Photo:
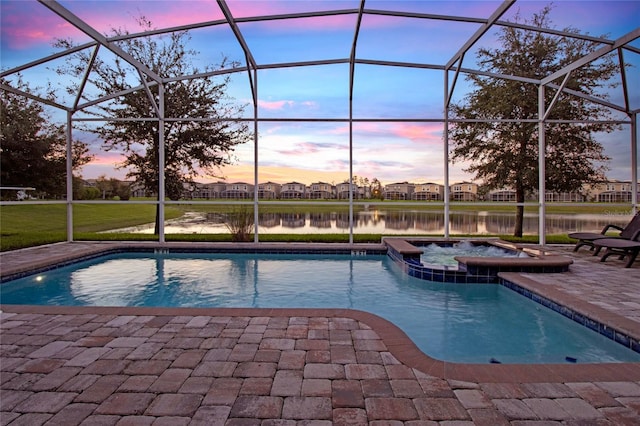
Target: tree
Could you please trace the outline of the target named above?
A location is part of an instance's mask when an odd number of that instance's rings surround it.
[[[373,178],[371,181],[371,197],[374,198],[384,199],[384,195],[383,191],[382,184],[377,178]]]
[[[3,186],[34,187],[40,196],[50,198],[66,196],[66,138],[63,126],[54,125],[51,121],[51,117],[46,114],[43,105],[34,100],[11,92],[0,91],[0,180]],[[74,140],[72,148],[72,170],[78,170],[92,159],[86,144]],[[19,77],[14,87],[28,93],[33,91]],[[3,79],[2,84],[11,85]]]
[[[219,168],[232,163],[232,154],[236,146],[252,140],[247,124],[224,120],[240,116],[244,106],[234,104],[227,94],[229,77],[214,77],[207,73],[215,71],[211,66],[201,71],[192,65],[199,52],[185,48],[190,37],[187,31],[176,32],[160,37],[129,37],[129,31],[118,29],[111,29],[112,36],[120,38],[119,45],[133,57],[164,79],[172,79],[164,84],[165,93],[164,102],[165,117],[185,119],[180,121],[167,120],[163,129],[159,129],[159,124],[157,120],[143,121],[108,121],[109,118],[126,119],[156,117],[156,112],[144,89],[118,97],[119,102],[108,102],[97,105],[100,114],[108,119],[103,126],[86,128],[103,139],[105,150],[123,150],[125,158],[120,167],[127,170],[126,178],[132,178],[151,193],[158,193],[159,183],[159,148],[160,132],[164,131],[165,160],[164,164],[165,194],[172,200],[180,199],[185,184],[193,183],[195,177],[204,173],[214,176],[219,175]],[[130,89],[132,76],[128,66],[120,57],[111,62],[106,62],[99,59],[94,62],[88,81],[98,89],[100,96]],[[82,78],[86,69],[77,65],[77,61],[88,66],[91,62],[90,52],[81,51],[72,56],[58,72]],[[144,16],[137,19],[142,30],[152,30],[152,24]],[[157,106],[159,102],[159,85],[151,84],[149,88]],[[57,40],[56,47],[70,48],[74,45],[67,40]],[[204,77],[182,79],[183,76],[204,74]],[[79,86],[68,87],[70,93],[77,93]],[[223,57],[219,70],[229,65]]]
[[[115,178],[107,178],[106,175],[101,175],[96,179],[95,183],[95,187],[99,190],[100,194],[100,198],[107,200],[112,199],[117,196],[124,192],[123,189],[124,187],[128,187],[128,184],[119,180]]]
[[[538,119],[538,85],[518,81],[471,74],[467,78],[478,87],[466,96],[461,103],[452,105],[452,117],[458,119],[487,120],[511,119],[516,122],[454,122],[451,127],[452,157],[453,161],[471,161],[468,170],[489,189],[509,187],[515,190],[518,203],[523,203],[526,196],[538,188],[538,123],[519,120]],[[565,36],[547,35],[537,31],[503,27],[498,35],[502,47],[478,49],[477,58],[481,70],[493,73],[540,79],[553,73],[598,48],[598,44]],[[606,157],[602,145],[595,140],[594,133],[614,131],[614,124],[593,122],[580,124],[547,124],[545,128],[546,146],[546,185],[548,189],[561,192],[581,190],[581,184],[601,181],[604,177]],[[572,72],[565,88],[606,99],[601,89],[615,86],[610,79],[620,70],[608,56]],[[548,118],[568,120],[608,119],[612,113],[607,108],[572,95],[561,94]],[[534,15],[532,21],[526,23],[539,28],[550,28],[549,7],[545,7],[540,13]],[[514,236],[522,236],[524,206],[518,206]],[[547,88],[545,92],[545,106],[550,104],[556,91]],[[568,27],[567,32],[573,33],[578,31]]]

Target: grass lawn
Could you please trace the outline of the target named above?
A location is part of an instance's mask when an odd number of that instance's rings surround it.
[[[24,204],[18,205],[1,206],[0,215],[0,250],[3,251],[62,241],[66,241],[66,204]],[[97,232],[154,222],[156,207],[152,205],[124,202],[120,204],[82,204],[74,205],[73,211],[74,235],[102,235]],[[184,212],[169,205],[164,212],[167,219],[180,217]]]

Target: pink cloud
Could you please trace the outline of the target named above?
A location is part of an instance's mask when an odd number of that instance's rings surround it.
[[[259,100],[258,102],[258,106],[265,109],[270,110],[281,110],[286,106],[293,106],[295,102],[290,100],[268,101],[263,100]]]
[[[434,126],[433,124],[420,124],[402,123],[394,124],[392,131],[399,136],[414,141],[431,141],[435,139],[440,140],[440,136],[443,130],[443,126],[441,125]],[[440,131],[440,134],[436,133]]]
[[[377,122],[373,123],[358,123],[354,124],[354,133],[358,133],[366,135],[388,136],[406,139],[415,142],[440,142],[443,129],[442,125],[438,123],[384,123]]]
[[[136,32],[140,31],[135,20],[142,15],[151,21],[154,27],[161,28],[222,19],[223,15],[215,2],[191,1],[161,2],[162,7],[158,7],[158,2],[128,0],[119,2],[70,2],[64,4],[70,11],[102,34],[108,33],[114,27]],[[24,49],[39,45],[49,44],[56,39],[73,38],[77,41],[84,42],[89,38],[44,6],[33,1],[3,1],[1,5],[1,36],[5,45],[13,49]]]
[[[4,45],[12,49],[25,49],[37,45],[50,44],[55,38],[66,38],[80,35],[79,31],[43,6],[34,2],[4,1],[1,3],[0,34]]]
[[[189,0],[166,2],[134,1],[128,0],[120,2],[120,6],[113,7],[119,3],[111,2],[70,3],[70,9],[82,19],[102,33],[109,33],[112,27],[126,29],[133,33],[140,31],[136,19],[143,16],[151,22],[154,28],[163,28],[223,19],[223,15],[215,2],[193,1]]]
[[[343,2],[319,1],[286,1],[272,0],[267,1],[261,0],[256,1],[246,0],[232,0],[227,2],[233,15],[238,18],[288,14],[334,10],[353,9],[357,9],[359,4],[354,2],[350,5]],[[303,28],[309,30],[321,30],[346,28],[353,29],[355,21],[356,14],[349,14],[347,15],[339,15],[315,18],[304,18],[287,21],[286,28]],[[262,22],[263,25],[276,29],[285,27],[283,21],[278,20]]]
[[[276,150],[281,155],[304,156],[321,152],[325,150],[343,150],[348,149],[346,145],[331,143],[320,143],[306,142],[302,142],[295,145],[295,149],[283,150]]]
[[[306,101],[298,102],[291,100],[280,100],[274,101],[262,100],[258,100],[258,106],[263,109],[273,111],[282,110],[286,108],[290,108],[299,105],[304,107],[308,109],[314,109],[317,107],[317,103],[310,101]]]
[[[317,145],[309,142],[304,142],[302,143],[296,144],[296,149],[284,150],[278,150],[277,152],[283,155],[306,155],[316,153],[320,150]]]
[[[123,158],[122,154],[118,153],[112,152],[99,151],[96,155],[91,163],[92,164],[109,165],[113,165],[122,162],[124,158]]]
[[[347,125],[338,125],[325,133],[335,135],[344,135],[348,134],[349,130],[349,126]]]

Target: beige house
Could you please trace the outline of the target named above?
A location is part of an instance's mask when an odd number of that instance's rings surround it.
[[[414,192],[415,184],[405,182],[395,183],[387,185],[384,188],[383,195],[385,199],[396,200],[411,200]]]
[[[282,184],[269,181],[258,184],[258,199],[349,199],[349,182],[344,182],[334,185],[324,182],[316,182],[308,186],[296,181]],[[630,203],[632,199],[632,182],[612,180],[594,185],[586,184],[578,191],[562,193],[547,191],[545,195],[545,202],[590,202],[613,203]],[[244,182],[228,183],[219,181],[214,183],[198,183],[185,185],[183,199],[252,199],[254,195],[254,185]],[[390,200],[444,201],[444,186],[436,183],[421,183],[400,182],[383,186],[383,198]],[[464,181],[450,185],[450,201],[478,201],[482,199],[494,202],[516,202],[516,191],[507,187],[491,191],[483,197],[479,196],[480,186],[476,183]],[[371,187],[354,186],[354,201],[371,197]],[[148,194],[137,182],[131,182],[131,197],[148,197],[156,194]],[[538,200],[536,191],[526,197],[531,200]],[[87,184],[91,185],[91,180],[87,180]],[[637,198],[640,199],[640,191]]]
[[[349,195],[350,185],[348,182],[343,182],[335,186],[335,192],[338,199],[349,199]],[[366,195],[371,191],[367,191],[367,188],[360,186],[354,185],[353,199],[360,199],[367,198],[371,195]]]
[[[214,183],[198,184],[198,193],[197,197],[194,193],[194,198],[210,199],[214,199],[221,198],[223,193],[226,189],[227,183],[223,182],[216,182]]]
[[[282,185],[277,183],[271,182],[267,182],[258,184],[258,198],[265,199],[279,199],[281,194]]]
[[[282,199],[301,199],[306,198],[306,185],[298,182],[290,182],[282,185],[280,195]]]
[[[421,184],[416,184],[412,196],[412,200],[440,201],[444,201],[444,186],[439,184],[431,183],[423,183]]]
[[[450,186],[450,201],[476,201],[479,199],[478,192],[479,186],[475,183],[463,181],[464,182],[455,183]]]
[[[500,189],[490,191],[487,195],[487,200],[495,202],[516,202],[516,191],[512,189],[508,188],[502,188]]]
[[[240,182],[234,183],[226,184],[224,192],[221,194],[221,198],[232,199],[248,199],[253,198],[254,185],[248,183]]]
[[[562,193],[546,191],[545,196],[545,202],[583,202],[587,200],[584,194],[580,192],[560,192]]]
[[[330,199],[334,198],[334,188],[331,184],[323,182],[319,182],[311,184],[310,189],[308,193],[308,198],[313,199]]]
[[[588,201],[618,203],[624,203],[631,202],[632,198],[632,181],[622,181],[613,180],[605,182],[592,186],[585,186],[585,191],[587,194]]]

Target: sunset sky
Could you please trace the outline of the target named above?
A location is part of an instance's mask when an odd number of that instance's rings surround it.
[[[349,122],[275,121],[259,123],[259,181],[312,183],[318,181],[340,183],[349,177]],[[362,177],[377,178],[384,184],[396,182],[444,182],[442,123],[371,121],[353,124],[353,174]],[[258,117],[296,119],[349,119],[349,64],[262,69],[258,74]],[[480,25],[475,23],[395,17],[377,14],[364,16],[355,57],[362,59],[441,65],[446,64]],[[343,14],[335,16],[239,23],[240,28],[257,63],[264,65],[349,58],[358,14]],[[384,120],[404,118],[439,119],[443,114],[443,71],[359,64],[355,68],[353,118]],[[56,52],[52,44],[55,39],[69,38],[80,44],[91,39],[35,0],[1,1],[0,63],[3,71],[25,64]],[[219,20],[225,18],[214,0],[191,1],[75,0],[58,2],[101,33],[106,34],[115,27],[137,32],[136,17],[145,16],[158,28]],[[556,1],[551,14],[554,28],[575,27],[582,33],[616,39],[640,26],[640,1]],[[365,9],[488,18],[502,2],[492,1],[389,1],[367,0]],[[229,25],[190,30],[192,48],[199,52],[193,67],[201,68],[218,63],[223,56],[245,64],[244,55]],[[326,10],[359,9],[360,1],[332,1],[228,0],[229,9],[235,18]],[[623,125],[621,131],[598,137],[611,158],[609,178],[630,180],[630,125]],[[121,159],[118,153],[100,151],[101,142],[90,137],[83,140],[91,144],[96,160],[82,170],[83,178],[124,177],[124,171],[115,171],[114,167]],[[52,71],[63,62],[57,60],[23,71],[22,76],[31,86],[44,88],[49,82],[58,89],[58,101],[67,105],[74,102],[61,89],[67,83]],[[253,144],[239,147],[235,154],[235,165],[219,171],[227,180],[253,182]],[[235,73],[228,92],[237,102],[248,105],[244,117],[252,117],[251,93],[246,73]],[[640,55],[626,51],[625,58],[631,65],[629,84],[632,107],[640,108]],[[519,1],[502,16],[501,21],[513,21],[517,14],[526,19],[549,3],[537,1]],[[463,67],[474,68],[476,48],[496,46],[497,27],[483,36],[465,57]],[[451,168],[451,182],[471,179],[462,171],[464,164],[453,164]],[[469,87],[461,77],[454,93],[453,102],[461,101]],[[611,102],[622,103],[622,88],[610,92]],[[102,48],[103,59],[107,60],[109,52]],[[53,116],[64,119],[65,115],[53,112]],[[202,182],[218,179],[203,176]],[[640,39],[631,44],[640,49]]]

